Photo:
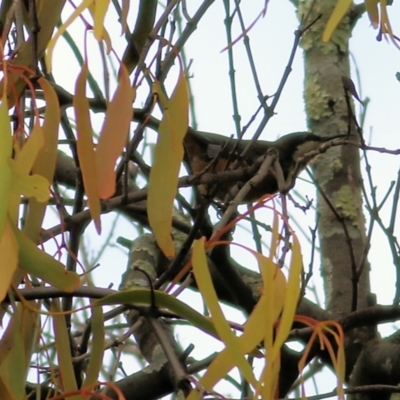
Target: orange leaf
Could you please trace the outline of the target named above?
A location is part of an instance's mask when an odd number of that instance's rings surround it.
[[[135,92],[130,83],[128,74],[125,66],[121,63],[119,83],[112,100],[108,105],[103,127],[102,127],[96,151],[96,168],[99,181],[98,194],[101,199],[106,199],[114,195],[116,188],[116,182],[115,163],[120,156],[125,145],[128,132],[133,115],[133,111],[132,104],[134,100]]]
[[[88,203],[91,216],[93,218],[97,232],[100,234],[101,230],[101,222],[100,218],[101,212],[101,207],[98,195],[98,187],[96,169],[96,158],[92,138],[92,129],[89,111],[89,104],[86,95],[86,82],[88,74],[87,64],[83,64],[82,69],[77,79],[75,87],[75,94],[73,98],[73,103],[76,119],[77,141],[77,149],[84,186],[86,194],[88,198]]]

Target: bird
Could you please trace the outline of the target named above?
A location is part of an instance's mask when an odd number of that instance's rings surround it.
[[[253,143],[245,156],[241,159],[241,154],[251,141],[247,140],[240,140],[213,133],[196,131],[189,128],[183,142],[185,152],[184,163],[191,174],[197,175],[207,172],[216,173],[235,168],[251,167],[261,157],[266,156],[271,149],[275,150],[282,170],[284,179],[289,189],[294,186],[295,180],[301,171],[315,158],[316,154],[308,156],[310,152],[317,151],[322,145],[335,139],[349,136],[344,134],[338,134],[327,136],[321,136],[311,132],[296,132],[287,134],[274,141],[268,141],[258,140]],[[266,174],[257,186],[252,186],[242,203],[251,203],[266,195],[273,195],[280,190],[275,167],[271,166]],[[240,188],[247,180],[237,182],[225,182],[219,183],[217,188],[213,185],[199,185],[199,190],[201,194],[224,202],[234,197],[233,188]]]

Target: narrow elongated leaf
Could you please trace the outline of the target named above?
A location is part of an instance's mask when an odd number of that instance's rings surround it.
[[[33,164],[44,141],[42,130],[37,120],[29,137],[25,142],[21,150],[16,153],[16,159],[8,159],[8,166],[11,173],[11,185],[8,197],[8,213],[13,225],[18,225],[18,218],[21,194],[29,198],[35,197],[40,201],[46,201],[49,197],[49,182],[42,177],[34,176],[29,175],[31,171]]]
[[[183,318],[189,320],[194,325],[205,332],[217,338],[218,336],[212,322],[207,318],[181,301],[170,295],[164,292],[155,290],[153,293],[156,307],[158,307],[167,309]],[[152,300],[152,294],[150,290],[146,289],[134,289],[119,292],[108,296],[102,299],[93,302],[93,306],[97,306],[119,304],[143,304],[150,305]]]
[[[101,308],[97,307],[93,307],[92,310],[91,326],[92,330],[92,337],[90,355],[89,361],[86,372],[86,377],[84,382],[83,387],[90,387],[96,384],[98,380],[99,373],[103,365],[103,361],[105,337],[105,333],[103,313]]]
[[[0,368],[0,375],[10,391],[17,399],[21,399],[25,398],[26,371],[25,367],[26,363],[25,356],[25,350],[23,341],[22,322],[24,318],[24,312],[22,304],[14,305],[12,318],[14,319],[13,323],[13,331],[15,336],[14,343],[15,344],[7,356]]]
[[[38,201],[43,202],[48,201],[49,197],[49,183],[44,177],[37,175],[29,175],[23,172],[19,167],[18,163],[11,159],[8,161],[8,165],[11,172],[13,181],[12,180],[13,187],[17,192],[24,196],[29,198],[34,196]]]
[[[289,270],[289,274],[287,287],[281,319],[278,332],[274,344],[274,356],[277,356],[291,329],[297,307],[301,286],[302,260],[300,244],[296,235],[293,233],[292,256]]]
[[[111,39],[109,34],[104,25],[104,20],[106,12],[109,4],[109,0],[102,1],[95,0],[92,4],[88,6],[90,12],[94,21],[94,31],[96,39],[100,42],[102,39],[106,44],[106,51],[108,55],[111,51],[112,47]],[[105,5],[107,8],[104,9]]]
[[[16,330],[20,331],[20,323],[15,312],[8,322],[7,327],[3,333],[0,343],[0,367],[7,357],[10,352],[11,352],[15,345],[20,345],[16,341]]]
[[[46,67],[48,72],[51,72],[52,68],[52,57],[55,45],[60,37],[74,21],[89,5],[93,3],[94,0],[83,0],[82,3],[77,6],[72,13],[62,25],[58,29],[54,35],[49,42],[47,48],[45,59]],[[54,0],[46,0],[50,2]],[[59,19],[60,14],[58,14]]]
[[[378,28],[379,24],[379,15],[378,6],[379,0],[364,0],[365,7],[372,25],[375,29]]]
[[[71,392],[77,390],[77,385],[73,368],[73,365],[71,357],[70,344],[64,315],[57,314],[62,311],[58,299],[52,301],[51,310],[54,314],[52,315],[53,321],[53,326],[58,360],[60,376],[64,392]],[[70,399],[75,400],[81,400],[82,397],[79,395],[67,397]]]
[[[2,259],[0,263],[0,301],[2,301],[5,297],[9,288],[14,273],[17,268],[18,264],[18,248],[16,240],[13,232],[10,225],[10,222],[6,220],[5,227],[2,237],[0,239],[0,252]]]
[[[49,284],[67,292],[71,292],[80,285],[80,278],[75,272],[67,271],[61,263],[49,255],[38,248],[36,246],[25,234],[15,227],[12,227],[18,246],[18,254],[20,267],[30,274],[31,274],[42,279]]]
[[[149,181],[148,202],[148,212],[149,222],[155,236],[158,244],[167,257],[173,257],[175,253],[173,242],[171,236],[171,230],[174,199],[176,195],[180,165],[182,161],[184,152],[182,143],[188,127],[188,109],[189,105],[187,83],[184,75],[181,71],[175,89],[171,96],[170,100],[164,100],[160,86],[156,84],[156,90],[164,108],[162,121],[159,126],[157,143],[155,147],[154,156],[154,162],[151,169]]]
[[[321,39],[325,42],[329,41],[333,33],[340,22],[347,12],[351,4],[352,4],[352,0],[338,0],[334,9],[329,19],[325,28]]]
[[[265,339],[266,331],[271,337],[274,323],[278,318],[284,304],[286,289],[286,280],[281,270],[268,258],[244,246],[237,243],[231,243],[247,250],[256,257],[258,262],[263,281],[264,288],[259,300],[250,316],[245,324],[243,333],[238,339],[238,347],[243,355],[251,352]],[[224,349],[214,360],[201,380],[201,384],[210,389],[235,366],[233,357],[227,349]],[[274,361],[268,355],[268,362],[272,363]],[[267,317],[268,309],[270,314]],[[220,244],[226,244],[224,241]]]
[[[75,84],[75,94],[73,98],[73,105],[76,119],[77,141],[77,149],[80,165],[85,191],[88,198],[88,203],[91,216],[94,221],[97,232],[100,234],[101,230],[101,219],[100,221],[101,209],[100,200],[98,194],[98,176],[96,172],[96,157],[92,138],[93,134],[89,110],[89,104],[86,95],[86,83],[88,70],[85,62]]]
[[[6,384],[1,376],[0,377],[0,398],[4,399],[13,400],[17,400],[17,398],[11,393],[9,388]]]
[[[54,29],[60,17],[62,11],[65,4],[65,0],[36,0],[36,13],[40,30],[35,33],[30,35],[29,39],[23,43],[18,48],[18,52],[16,56],[12,61],[12,64],[27,67],[32,69],[33,65],[32,49],[33,49],[32,41],[33,35],[36,39],[37,59],[41,59],[50,40]],[[9,107],[14,106],[17,99],[26,85],[26,82],[15,74],[9,74],[10,79],[7,86],[7,93],[9,97]],[[0,83],[0,93],[3,93],[4,79]]]
[[[42,176],[49,182],[53,181],[56,164],[57,152],[58,131],[60,119],[60,109],[57,95],[48,81],[43,78],[39,78],[38,82],[43,91],[46,102],[46,108],[44,118],[44,122],[42,128],[44,143],[37,156],[32,168],[32,173]],[[37,241],[47,206],[47,202],[38,202],[34,197],[29,200],[29,205],[23,230],[33,242]]]
[[[34,125],[31,133],[28,138],[25,142],[23,146],[16,159],[16,164],[20,173],[29,174],[37,157],[39,150],[43,147],[44,143],[44,138],[42,130],[40,125],[37,120]]]
[[[110,0],[95,0],[94,5],[95,3],[94,22],[94,34],[96,38],[98,41],[102,40],[103,32],[104,21],[105,17],[109,4]]]
[[[207,306],[210,311],[215,328],[221,338],[224,342],[232,362],[231,368],[236,365],[247,381],[255,386],[256,380],[251,367],[241,350],[238,338],[233,334],[229,325],[222,312],[212,281],[207,263],[204,246],[204,238],[194,241],[192,258],[193,270],[196,278],[196,282]],[[216,369],[211,374],[209,371],[208,375],[213,381],[217,381],[225,377],[224,373],[220,374],[221,370]],[[205,379],[201,379],[201,384],[208,390],[212,390],[206,376]]]
[[[106,199],[114,195],[116,188],[116,180],[115,165],[118,158],[121,154],[125,145],[129,128],[133,115],[133,111],[132,104],[134,99],[135,93],[131,86],[126,68],[121,63],[120,74],[120,79],[112,100],[108,105],[104,123],[100,133],[99,140],[96,151],[96,164],[97,174],[99,181],[99,195],[101,199]]]
[[[12,139],[9,116],[8,115],[8,110],[7,95],[4,90],[0,107],[0,168],[1,172],[0,187],[0,197],[3,201],[0,201],[0,238],[2,237],[7,216],[8,200],[11,183],[11,172],[9,169],[8,162],[11,156],[12,150]]]

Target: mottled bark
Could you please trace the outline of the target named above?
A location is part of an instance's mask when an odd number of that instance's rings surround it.
[[[321,272],[324,283],[327,309],[336,318],[349,313],[354,302],[353,295],[357,289],[357,309],[367,309],[370,290],[368,262],[362,260],[366,245],[365,230],[365,220],[362,210],[361,174],[359,148],[349,145],[334,148],[328,153],[321,155],[312,167],[316,181],[341,218],[336,217],[319,191],[317,197],[317,210],[320,216],[318,231],[321,250]],[[349,120],[349,112],[342,83],[342,76],[350,77],[349,44],[354,22],[349,13],[341,22],[329,42],[325,43],[321,40],[326,23],[334,8],[337,0],[327,0],[313,1],[299,2],[298,14],[300,17],[310,12],[310,20],[323,13],[322,18],[307,31],[300,43],[304,51],[305,73],[305,81],[304,94],[308,124],[312,131],[322,136],[349,132],[352,141],[358,140],[355,125]],[[348,338],[348,344],[354,344],[346,348],[347,375],[351,371],[363,345],[374,335],[372,330],[358,330]],[[356,285],[354,269],[363,270]]]

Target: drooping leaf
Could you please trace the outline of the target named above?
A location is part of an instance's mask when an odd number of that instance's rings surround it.
[[[200,329],[209,334],[217,338],[218,336],[214,327],[211,321],[183,302],[168,294],[167,293],[155,290],[153,293],[156,306],[169,310],[187,320]],[[152,300],[152,294],[150,290],[146,289],[134,289],[119,292],[105,297],[104,298],[93,302],[93,306],[97,306],[119,304],[141,304],[150,305]]]
[[[92,4],[88,6],[90,12],[94,21],[94,36],[99,42],[103,39],[106,44],[106,51],[108,55],[111,51],[112,47],[111,39],[109,34],[104,25],[104,21],[109,4],[110,0],[103,0],[101,1],[95,0]]]
[[[8,200],[11,181],[11,172],[8,166],[8,160],[10,159],[12,151],[12,139],[10,123],[8,112],[7,95],[4,90],[0,107],[0,168],[1,172],[0,187],[0,197],[3,201],[0,201],[0,237],[2,237],[7,216]]]
[[[15,332],[17,329],[20,330],[19,322],[17,317],[14,316],[17,314],[14,314],[7,323],[7,328],[3,332],[0,342],[0,366],[1,366],[13,348],[16,344],[15,338],[17,337]]]
[[[25,174],[29,174],[31,171],[34,163],[40,150],[44,144],[44,137],[41,126],[38,121],[36,121],[31,132],[28,139],[26,140],[15,161],[17,166],[20,173]]]
[[[105,333],[103,312],[101,308],[97,307],[92,307],[92,315],[91,322],[92,338],[91,345],[90,356],[88,364],[86,371],[86,377],[82,388],[90,387],[94,385],[98,382],[98,377],[101,369],[103,365],[103,361],[105,337]],[[93,304],[93,300],[91,303]]]
[[[64,315],[59,314],[62,310],[58,298],[52,301],[51,307],[53,323],[53,327],[58,361],[60,376],[64,392],[70,392],[78,390],[74,372],[72,358],[71,359],[70,343]],[[75,396],[69,396],[70,399],[75,400],[79,400],[82,398],[79,394]]]
[[[379,15],[378,6],[379,0],[364,0],[365,6],[367,12],[372,25],[375,29],[378,28],[379,24]]]
[[[14,341],[14,345],[2,364],[0,368],[0,374],[1,378],[7,386],[9,390],[15,398],[20,399],[25,398],[25,392],[26,376],[27,372],[25,366],[26,366],[25,351],[23,339],[22,322],[24,318],[24,310],[21,304],[19,304],[14,306],[12,318],[13,318],[12,325],[13,332],[15,336]]]
[[[12,183],[14,188],[22,195],[29,198],[34,196],[39,202],[47,202],[49,198],[49,183],[44,177],[37,175],[29,175],[23,172],[15,161],[10,159],[8,162],[8,166],[11,172],[13,180]]]
[[[82,67],[80,74],[78,76],[75,87],[75,94],[73,98],[73,105],[76,119],[77,141],[77,150],[85,191],[88,198],[88,203],[91,216],[94,221],[97,232],[100,234],[101,230],[101,222],[100,218],[101,212],[101,206],[98,191],[98,175],[96,171],[96,156],[92,139],[93,135],[92,127],[90,118],[89,105],[86,95],[86,83],[88,72],[86,62]]]
[[[17,398],[11,393],[9,388],[4,381],[4,380],[0,375],[0,398],[2,398],[12,400],[17,400]]]
[[[19,266],[28,273],[41,279],[53,286],[59,289],[70,293],[80,285],[80,277],[74,272],[65,270],[63,264],[56,260],[48,254],[36,247],[36,246],[25,234],[15,227],[12,227],[18,246]]]
[[[132,104],[134,100],[135,92],[132,88],[129,79],[125,66],[121,63],[120,74],[120,79],[112,100],[108,105],[106,114],[96,150],[96,165],[99,195],[101,199],[106,199],[114,195],[116,188],[116,179],[115,166],[117,159],[121,156],[126,140],[133,114]]]
[[[12,61],[11,64],[32,69],[34,67],[32,64],[34,59],[32,56],[32,49],[34,48],[32,44],[32,38],[35,37],[36,41],[37,59],[41,59],[52,36],[55,27],[59,19],[65,4],[65,0],[38,0],[36,3],[36,13],[40,30],[35,33],[30,35],[29,39],[23,43],[18,48],[18,52],[16,56]],[[10,72],[7,88],[7,93],[9,97],[9,107],[15,106],[16,100],[16,95],[18,99],[22,91],[26,87],[26,82],[15,74]],[[0,83],[0,93],[3,93],[4,79]]]
[[[109,3],[110,0],[105,0],[101,1],[95,1],[94,3],[95,7],[94,14],[94,32],[95,38],[99,41],[102,39],[103,33],[104,20],[108,9]]]
[[[40,202],[47,202],[50,194],[49,187],[49,182],[43,177],[36,175],[30,175],[31,169],[40,149],[43,145],[43,132],[37,120],[29,137],[25,142],[21,150],[16,153],[16,159],[9,158],[8,163],[8,168],[11,173],[11,183],[8,196],[8,213],[11,222],[14,226],[18,226],[18,219],[21,196],[22,195],[28,198],[35,198]]]
[[[207,263],[204,247],[204,238],[194,241],[192,257],[193,269],[196,278],[196,282],[203,297],[206,305],[210,311],[215,328],[221,338],[226,346],[227,361],[231,363],[228,367],[230,369],[237,366],[246,380],[254,386],[256,385],[256,380],[254,374],[250,365],[245,358],[240,345],[239,339],[233,334],[229,325],[222,312],[212,281]],[[200,381],[201,385],[208,391],[212,389],[213,385],[225,376],[225,372],[218,364],[218,368],[211,369],[211,365],[206,374]]]
[[[167,257],[173,257],[175,252],[174,246],[171,236],[171,230],[174,199],[177,191],[179,171],[184,152],[182,143],[188,127],[188,111],[189,103],[187,83],[184,75],[182,71],[179,76],[177,84],[169,100],[164,98],[161,88],[157,83],[154,90],[159,94],[160,101],[163,108],[163,117],[159,126],[158,133],[158,138],[154,153],[154,162],[151,169],[149,181],[148,200],[148,212],[149,222],[155,236],[158,244]]]
[[[333,33],[340,22],[347,12],[352,3],[352,0],[338,0],[334,9],[329,19],[325,28],[321,39],[325,42],[329,41]]]
[[[53,181],[56,164],[58,139],[58,131],[60,119],[60,110],[58,98],[53,88],[47,80],[39,77],[38,82],[43,91],[46,102],[46,106],[44,118],[44,122],[42,128],[44,143],[40,150],[32,167],[32,173],[42,176],[49,182]],[[29,200],[28,212],[25,219],[25,223],[23,229],[26,234],[33,242],[37,241],[47,206],[47,202],[38,202],[34,197]]]
[[[83,0],[82,3],[77,6],[72,13],[62,25],[58,29],[51,39],[48,44],[45,58],[46,68],[49,73],[52,69],[52,57],[55,46],[58,40],[67,29],[75,20],[89,5],[93,3],[94,0]],[[51,3],[54,0],[46,0]],[[59,12],[57,19],[60,15]]]
[[[10,225],[10,221],[6,220],[5,227],[2,237],[0,239],[0,252],[2,259],[0,263],[0,301],[2,301],[5,297],[9,288],[14,273],[17,268],[18,264],[18,248],[16,240],[13,232]]]
[[[289,274],[283,309],[278,331],[274,344],[274,355],[277,356],[291,329],[297,307],[300,294],[301,284],[301,276],[303,263],[302,262],[301,248],[297,236],[293,233],[292,253],[291,262],[289,268]]]
[[[281,312],[284,303],[286,290],[286,280],[283,273],[270,259],[238,243],[231,243],[247,250],[256,257],[263,280],[263,289],[259,300],[244,326],[243,334],[238,339],[238,347],[243,355],[251,352],[264,340],[269,337],[269,347],[271,347],[271,341],[274,324]],[[201,384],[210,389],[221,379],[228,374],[231,369],[235,366],[233,359],[229,351],[226,349],[219,353],[216,357],[201,380]],[[279,361],[279,359],[273,359],[270,351],[266,357],[268,363],[273,364]],[[277,369],[271,369],[271,378]],[[228,244],[225,242],[218,242],[214,244]],[[255,388],[259,388],[260,380]]]

